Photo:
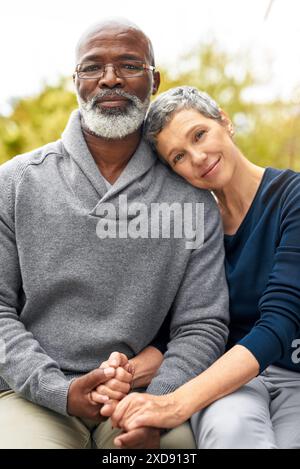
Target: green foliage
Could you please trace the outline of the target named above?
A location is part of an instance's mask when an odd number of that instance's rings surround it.
[[[239,56],[233,57],[221,50],[215,42],[206,44],[182,58],[180,64],[178,71],[172,74],[168,70],[162,69],[162,75],[163,79],[160,91],[161,92],[175,86],[186,85],[194,86],[206,92],[215,99],[220,106],[231,116],[238,112],[251,112],[254,107],[243,99],[243,94],[245,90],[257,83],[257,81],[248,68],[248,62],[246,56]]]
[[[252,161],[263,166],[273,166],[281,168],[289,167],[300,171],[300,99],[296,96],[288,102],[276,101],[265,103],[257,103],[246,98],[252,88],[252,96],[255,96],[255,87],[262,83],[262,79],[254,74],[247,53],[240,56],[234,56],[219,49],[218,45],[213,42],[196,49],[168,68],[160,67],[162,78],[160,93],[171,87],[185,84],[198,87],[212,96],[231,118],[236,129],[236,141],[245,155]],[[68,80],[63,80],[56,86],[46,86],[38,96],[21,99],[15,102],[11,115],[7,117],[0,116],[0,164],[17,154],[23,153],[59,138],[72,110],[78,106]]]
[[[8,117],[0,117],[0,164],[17,154],[26,152],[59,138],[68,120],[71,111],[75,109],[77,105],[76,99],[74,93],[69,90],[69,84],[67,80],[63,80],[56,86],[46,86],[42,92],[36,97],[21,99],[15,103],[12,114]]]

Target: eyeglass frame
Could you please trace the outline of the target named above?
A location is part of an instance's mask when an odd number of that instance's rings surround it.
[[[85,63],[90,63],[87,61],[76,65],[74,74],[73,75],[73,79],[77,73],[78,79],[83,80],[97,80],[102,79],[105,74],[107,65],[113,67],[115,75],[119,78],[134,78],[141,77],[144,75],[130,75],[125,77],[120,76],[116,73],[116,69],[114,64],[112,63],[103,64],[104,65],[103,74],[98,77],[89,77],[83,78],[79,76],[79,74],[78,67],[79,67]],[[140,61],[136,60],[131,62],[136,62],[140,64],[143,68],[143,70],[148,70],[154,72],[156,68],[155,66],[146,64],[147,63],[143,63]],[[91,64],[93,63],[97,64],[102,64],[101,62],[95,62],[90,62]]]

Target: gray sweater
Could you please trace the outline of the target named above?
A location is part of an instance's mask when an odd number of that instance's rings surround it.
[[[81,129],[79,112],[75,110],[61,139],[27,154],[19,156],[0,166],[0,390],[12,389],[27,399],[62,414],[67,415],[67,395],[71,379],[93,370],[114,351],[124,352],[130,358],[136,355],[154,339],[168,312],[171,316],[170,340],[163,364],[147,390],[153,394],[163,394],[172,391],[207,368],[223,353],[228,331],[228,294],[223,265],[224,258],[222,229],[217,207],[210,193],[193,188],[160,162],[143,140],[116,183],[109,191],[87,147]],[[204,203],[204,243],[199,249],[187,249],[185,238],[143,237],[100,237],[99,222],[105,221],[104,202],[114,205],[118,218],[119,196],[126,196],[129,204],[141,201],[147,208],[153,203]]]

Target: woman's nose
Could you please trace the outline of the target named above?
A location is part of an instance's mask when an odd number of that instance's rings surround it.
[[[191,157],[192,155],[192,162],[193,164],[198,166],[203,164],[207,158],[207,154],[205,152],[193,151]]]

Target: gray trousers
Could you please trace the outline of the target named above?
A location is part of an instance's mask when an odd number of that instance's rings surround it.
[[[300,449],[300,373],[287,370],[274,366],[270,366],[259,376],[237,391],[217,401],[193,416],[191,422],[198,448],[203,449]]]

